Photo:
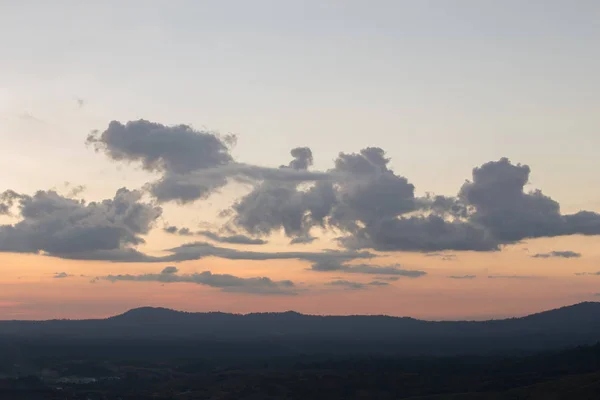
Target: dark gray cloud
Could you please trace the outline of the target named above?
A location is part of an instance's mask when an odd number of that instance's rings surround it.
[[[415,186],[392,170],[384,150],[372,146],[357,153],[339,153],[332,169],[322,172],[307,170],[313,163],[312,151],[306,147],[291,149],[291,162],[278,168],[262,167],[235,162],[229,152],[231,138],[219,136],[211,132],[197,131],[185,125],[167,126],[142,120],[122,124],[113,120],[105,131],[92,133],[87,141],[113,160],[140,163],[144,169],[160,172],[162,177],[146,186],[157,200],[187,202],[206,197],[231,181],[252,185],[252,190],[232,205],[229,224],[258,239],[282,230],[294,244],[307,241],[313,228],[319,227],[342,233],[339,242],[348,249],[372,249],[382,251],[406,251],[441,252],[446,250],[465,251],[496,251],[504,245],[517,243],[525,239],[577,234],[600,235],[600,214],[584,211],[568,215],[561,214],[559,204],[540,190],[525,191],[531,172],[528,165],[513,164],[506,158],[486,163],[473,169],[472,178],[461,187],[456,196],[427,195],[421,198],[415,197]]]
[[[186,274],[179,274],[177,268],[173,267],[167,267],[160,273],[151,273],[136,275],[124,274],[126,275],[109,275],[96,278],[96,280],[106,280],[112,282],[124,281],[143,282],[178,283],[189,283],[198,284],[221,289],[221,291],[253,294],[268,295],[293,295],[297,294],[296,286],[291,280],[274,281],[267,277],[247,278],[243,278],[227,274],[214,274],[209,271],[205,271],[200,273]]]
[[[166,250],[173,254],[162,257],[151,257],[145,256],[144,261],[153,262],[185,261],[202,259],[208,257],[216,257],[234,260],[272,260],[295,259],[317,263],[337,262],[341,263],[359,259],[366,259],[375,258],[374,254],[367,252],[329,250],[325,250],[318,252],[269,252],[245,251],[215,246],[205,242],[194,242]]]
[[[294,159],[290,162],[289,167],[296,170],[307,170],[313,163],[313,157],[311,149],[307,147],[299,147],[291,150],[291,155]]]
[[[110,122],[108,127],[104,132],[95,131],[88,136],[87,143],[94,145],[97,150],[103,152],[112,159],[117,161],[138,162],[147,170],[183,174],[196,170],[218,167],[233,162],[229,150],[227,137],[222,138],[212,132],[198,131],[187,125],[168,126],[143,120],[137,120],[123,124],[117,121]]]
[[[458,196],[475,211],[470,215],[470,222],[481,224],[501,243],[514,243],[523,239],[575,234],[593,235],[600,234],[600,214],[585,211],[569,215],[561,215],[559,203],[537,190],[524,192],[524,187],[529,181],[530,169],[528,165],[512,164],[507,158],[503,158],[498,161],[487,163],[473,170],[473,181],[465,183]]]
[[[282,230],[296,243],[301,243],[305,239],[296,239],[310,237],[309,230],[316,226],[334,228],[355,234],[360,232],[362,226],[372,226],[382,220],[415,210],[414,186],[403,177],[396,175],[388,167],[389,159],[386,158],[383,150],[378,148],[366,148],[355,154],[340,153],[335,163],[335,167],[327,172],[329,179],[319,181],[307,188],[299,188],[298,182],[280,182],[266,181],[233,205],[234,215],[233,222],[239,227],[254,235],[267,235],[274,231]]]
[[[54,274],[53,278],[57,279],[61,279],[71,277],[74,275],[71,275],[65,272],[59,272]]]
[[[163,174],[158,180],[147,185],[147,189],[161,202],[174,201],[185,203],[205,198],[227,184],[229,179],[252,184],[265,180],[280,181],[309,181],[327,178],[327,174],[307,172],[306,168],[312,164],[312,154],[309,148],[297,148],[292,150],[293,160],[287,168],[268,168],[234,162],[229,149],[236,139],[233,135],[221,136],[213,132],[196,130],[187,125],[168,126],[144,120],[125,122],[112,121],[106,130],[92,132],[87,139],[87,143],[113,160],[123,162],[140,163],[144,169]]]
[[[499,249],[499,243],[483,227],[460,221],[448,221],[437,215],[430,215],[425,217],[418,216],[399,218],[389,218],[359,229],[352,235],[340,238],[339,242],[347,248],[357,249],[370,248],[380,251],[423,251],[430,252],[446,250],[465,251],[491,251]]]
[[[179,232],[179,228],[176,226],[165,226],[163,229],[164,232],[171,234],[178,234]]]
[[[367,285],[363,283],[355,282],[344,280],[336,280],[326,283],[326,285],[330,286],[341,287],[348,290],[358,290],[367,288]]]
[[[411,216],[397,215],[391,218],[382,218],[364,225],[340,242],[351,249],[370,248],[383,251],[404,250],[422,251],[467,250],[483,251],[498,250],[503,245],[516,243],[524,239],[576,234],[595,235],[600,233],[600,214],[584,211],[570,215],[561,215],[558,203],[538,190],[525,192],[524,187],[529,181],[530,169],[527,165],[513,164],[506,157],[497,161],[489,162],[473,170],[473,179],[464,184],[456,198],[430,196],[416,201],[422,215]]]
[[[376,281],[372,281],[367,285],[374,286],[382,287],[385,286],[389,286],[389,284],[388,282]]]
[[[582,253],[578,253],[573,251],[551,251],[553,252],[545,253],[540,253],[530,256],[533,258],[580,258]]]
[[[268,241],[261,239],[256,238],[252,238],[248,236],[240,234],[228,235],[220,235],[216,233],[208,231],[200,231],[196,234],[207,238],[216,242],[223,243],[235,244],[250,245],[263,245],[268,243]]]
[[[475,279],[476,277],[476,275],[451,275],[453,276],[448,276],[448,278],[453,279],[459,279],[457,280],[465,279],[469,280],[471,279]]]
[[[174,266],[166,266],[161,272],[161,274],[174,274],[178,272],[178,268]]]
[[[11,210],[14,205],[22,196],[14,191],[12,190],[6,190],[0,194],[0,215],[11,215]]]
[[[430,253],[424,254],[428,257],[436,257],[443,261],[453,261],[457,259],[457,257],[455,254],[451,254],[439,253],[435,252],[437,253]]]
[[[400,264],[388,266],[377,266],[365,264],[353,265],[349,265],[344,262],[344,260],[329,258],[331,259],[324,259],[314,263],[311,267],[312,271],[326,272],[337,271],[347,273],[371,274],[400,276],[414,278],[425,276],[427,272],[415,270],[408,270],[402,269]]]
[[[232,244],[251,245],[261,245],[266,244],[269,242],[262,239],[249,237],[245,235],[239,234],[223,235],[213,232],[207,230],[203,230],[194,232],[187,228],[179,228],[176,226],[167,225],[162,230],[167,233],[183,236],[200,236],[205,237],[215,242]]]
[[[58,257],[78,259],[95,259],[95,254],[114,254],[124,258],[126,254],[136,253],[134,247],[145,242],[141,235],[147,234],[161,213],[161,209],[150,204],[141,202],[141,193],[123,188],[117,191],[113,199],[87,203],[82,200],[77,200],[62,196],[53,191],[40,191],[32,196],[20,194],[18,198],[18,210],[21,220],[13,225],[0,225],[0,251],[22,253],[43,253]]]
[[[87,139],[87,143],[94,146],[97,151],[102,152],[113,160],[134,163],[140,163],[145,170],[159,172],[163,175],[158,181],[148,184],[147,189],[160,201],[169,201],[176,200],[184,203],[207,197],[212,193],[227,184],[227,176],[220,173],[207,174],[201,182],[193,183],[179,178],[194,171],[214,169],[234,163],[228,150],[233,138],[228,136],[222,137],[212,132],[195,130],[187,125],[168,126],[144,120],[137,120],[123,124],[117,121],[110,122],[106,130],[92,132]]]
[[[180,228],[176,226],[168,225],[163,228],[164,233],[165,232],[171,234],[182,236],[192,236],[196,233],[192,232],[189,228]]]
[[[319,238],[312,236],[300,236],[298,237],[292,238],[289,243],[289,244],[293,245],[298,244],[309,244],[313,242]]]
[[[124,247],[112,249],[93,249],[85,252],[50,254],[51,255],[67,259],[88,260],[101,260],[114,262],[133,263],[145,262],[150,263],[182,262],[203,259],[209,257],[214,257],[235,260],[274,260],[295,259],[315,263],[323,263],[335,261],[340,262],[345,262],[360,259],[372,259],[376,255],[365,251],[355,251],[325,250],[318,252],[268,252],[246,251],[220,247],[204,242],[193,242],[169,249],[164,250],[169,255],[155,256],[145,254],[133,248]]]

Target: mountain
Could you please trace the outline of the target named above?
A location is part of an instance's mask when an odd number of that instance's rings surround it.
[[[600,302],[586,302],[519,318],[484,321],[446,321],[438,322],[387,316],[323,316],[305,315],[294,312],[275,313],[233,314],[215,312],[207,313],[191,313],[151,307],[138,308],[107,319],[85,320],[14,321],[0,321],[0,336],[7,338],[38,339],[111,340],[179,342],[268,343],[301,352],[332,351],[359,353],[445,354],[517,350],[536,350],[594,343],[600,340]]]

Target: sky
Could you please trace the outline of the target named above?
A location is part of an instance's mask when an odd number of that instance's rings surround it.
[[[0,169],[0,319],[100,318],[141,306],[160,306],[189,311],[259,312],[292,310],[312,314],[386,314],[431,319],[483,319],[516,316],[584,301],[597,301],[600,283],[600,224],[599,131],[600,5],[597,1],[276,1],[81,1],[0,0]]]

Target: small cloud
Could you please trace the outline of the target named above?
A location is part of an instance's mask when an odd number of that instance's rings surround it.
[[[267,277],[244,278],[235,276],[228,274],[214,274],[208,270],[200,273],[186,274],[178,274],[178,268],[170,266],[163,269],[160,274],[152,273],[133,275],[128,274],[122,275],[109,275],[95,278],[95,281],[100,280],[105,280],[114,283],[121,281],[138,282],[156,282],[161,284],[184,283],[190,283],[207,286],[219,289],[226,292],[232,292],[263,295],[294,295],[298,294],[295,283],[289,280],[275,281]]]
[[[67,278],[73,276],[73,275],[68,274],[65,272],[58,272],[60,273],[55,273],[54,278],[56,279]]]
[[[180,228],[176,226],[166,225],[163,229],[164,232],[171,234],[182,236],[202,236],[216,242],[223,243],[245,245],[261,245],[269,243],[266,240],[255,238],[240,234],[225,235],[221,235],[217,233],[206,230],[203,230],[195,232],[186,227]]]
[[[311,266],[310,270],[314,271],[323,272],[339,271],[345,273],[370,274],[398,276],[402,276],[410,278],[418,278],[427,275],[426,271],[414,270],[408,270],[402,269],[400,264],[385,266],[377,266],[368,264],[350,265],[338,260],[333,259],[326,259],[316,262]]]
[[[396,281],[397,281],[401,278],[397,276],[385,276],[383,277],[376,277],[377,280],[382,281],[391,281],[389,282]]]
[[[85,100],[82,98],[76,98],[76,102],[78,107],[81,108],[85,106]]]
[[[535,279],[539,278],[538,276],[534,276],[516,275],[491,275],[493,276],[488,276],[489,279]]]
[[[301,237],[296,237],[292,239],[289,243],[292,245],[297,244],[309,244],[316,240],[317,240],[317,238],[312,236],[299,236]]]
[[[372,281],[368,284],[372,286],[377,286],[381,287],[384,286],[388,286],[389,284],[388,282],[376,281]]]
[[[476,277],[476,275],[459,275],[461,276],[456,275],[448,276],[448,278],[452,279],[465,280],[475,279]]]
[[[174,266],[167,266],[169,267],[165,267],[161,272],[161,274],[174,274],[178,272],[178,268]]]
[[[569,250],[565,251],[554,251],[547,253],[540,253],[530,256],[533,258],[545,258],[543,259],[550,258],[577,258],[581,257],[581,253],[579,253],[572,251],[567,251]]]
[[[583,272],[575,273],[576,276],[600,276],[600,271],[596,272]]]
[[[253,238],[245,235],[239,234],[228,235],[224,236],[210,231],[200,231],[196,233],[196,234],[207,238],[216,242],[223,243],[233,244],[248,245],[261,245],[269,243],[262,239]]]
[[[457,256],[454,254],[448,254],[436,252],[432,253],[426,253],[425,256],[428,257],[435,257],[439,258],[443,261],[452,261],[456,260]]]
[[[76,197],[83,193],[85,191],[86,187],[83,185],[78,185],[71,187],[67,195],[67,197],[71,198]]]
[[[175,226],[165,226],[163,229],[164,232],[172,234],[177,234],[179,229]]]
[[[356,290],[365,289],[366,285],[362,283],[349,281],[345,280],[336,280],[326,283],[326,285],[340,287],[342,287],[349,290]]]

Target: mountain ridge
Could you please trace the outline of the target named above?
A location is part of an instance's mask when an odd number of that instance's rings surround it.
[[[28,321],[0,321],[0,342],[26,341],[35,345],[40,342],[81,343],[84,348],[110,346],[121,342],[120,352],[144,348],[143,352],[178,351],[185,355],[202,347],[202,354],[213,351],[246,353],[291,354],[329,353],[350,354],[416,354],[480,354],[488,352],[533,351],[592,344],[600,341],[600,302],[584,302],[522,317],[483,321],[427,321],[406,317],[360,315],[354,316],[324,316],[306,315],[294,312],[234,314],[216,312],[208,313],[194,313],[155,307],[141,307],[104,319]]]
[[[409,320],[430,323],[484,323],[539,318],[543,316],[555,313],[562,313],[576,309],[590,308],[593,307],[600,313],[600,302],[585,301],[547,310],[545,310],[522,316],[507,317],[501,318],[493,318],[484,320],[466,319],[447,320],[423,319],[407,316],[395,316],[384,314],[348,314],[344,315],[330,314],[306,314],[291,310],[276,312],[266,312],[234,313],[218,311],[212,311],[202,312],[177,310],[165,307],[145,306],[133,308],[118,314],[103,318],[67,319],[20,320],[15,319],[9,320],[0,320],[0,324],[8,322],[31,323],[62,321],[102,321],[125,318],[142,314],[159,313],[166,315],[202,316],[221,315],[236,317],[263,316],[291,316],[321,318],[387,318],[397,320]]]

